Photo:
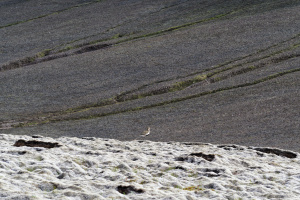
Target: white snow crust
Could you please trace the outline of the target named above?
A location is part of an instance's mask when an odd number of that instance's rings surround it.
[[[63,137],[54,139],[46,137],[33,138],[29,136],[0,134],[0,200],[58,199],[87,200],[97,199],[126,200],[132,199],[137,200],[162,199],[166,200],[221,199],[235,200],[242,199],[277,199],[300,200],[300,164],[299,153],[292,152],[297,158],[292,158],[259,151],[254,148],[235,145],[218,145],[193,143],[138,141],[119,141],[112,139],[90,138],[79,138]],[[18,139],[60,143],[60,147],[51,148],[23,146],[19,147],[13,146]]]

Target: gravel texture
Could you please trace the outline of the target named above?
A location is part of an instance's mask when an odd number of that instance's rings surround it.
[[[150,126],[152,131],[149,140],[160,141],[227,143],[251,146],[269,146],[300,152],[300,114],[299,69],[300,49],[300,2],[296,0],[248,1],[148,0],[137,0],[67,1],[60,3],[53,1],[37,1],[36,7],[32,5],[34,1],[15,1],[1,0],[0,5],[0,133],[22,135],[36,134],[54,137],[64,136],[109,138],[123,140],[133,140],[136,134]]]

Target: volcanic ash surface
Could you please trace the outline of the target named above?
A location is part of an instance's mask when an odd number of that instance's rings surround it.
[[[0,199],[84,199],[88,200],[95,199],[133,200],[158,199],[172,200],[213,199],[300,199],[300,164],[299,153],[290,152],[278,149],[247,147],[235,145],[218,145],[195,143],[137,141],[119,141],[112,139],[88,138],[77,138],[63,137],[54,139],[40,136],[24,136],[0,134]]]

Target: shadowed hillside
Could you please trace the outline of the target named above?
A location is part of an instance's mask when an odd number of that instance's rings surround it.
[[[65,1],[61,4],[54,1],[16,1],[1,0],[0,5],[0,133],[57,136],[63,135],[81,137],[91,136],[129,140],[134,139],[150,125],[151,133],[147,139],[158,141],[191,141],[217,143],[234,143],[244,145],[281,147],[299,152],[300,96],[300,1],[262,1],[148,0],[87,0]]]

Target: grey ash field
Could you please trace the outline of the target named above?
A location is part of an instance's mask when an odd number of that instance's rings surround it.
[[[30,135],[113,138],[120,140],[133,140],[149,126],[152,132],[147,138],[154,141],[200,142],[217,144],[227,143],[251,146],[266,146],[287,149],[300,152],[300,86],[300,0],[231,1],[213,0],[89,0],[43,1],[39,0],[19,1],[0,0],[0,133],[7,134]]]

